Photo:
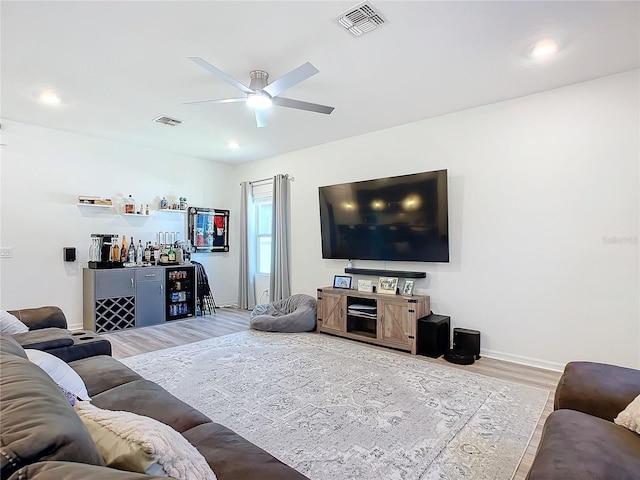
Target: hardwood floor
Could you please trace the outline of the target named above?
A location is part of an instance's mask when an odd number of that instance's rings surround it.
[[[139,354],[225,335],[249,329],[249,312],[230,308],[218,308],[216,314],[165,323],[161,325],[115,332],[101,335],[112,343],[113,357],[119,359]],[[443,358],[437,359],[419,356],[423,361],[441,364],[488,376],[544,389],[550,393],[545,408],[513,479],[524,480],[530,468],[539,443],[545,419],[553,411],[553,396],[561,373],[516,364],[488,358],[483,358],[468,366],[459,366],[446,362]],[[382,348],[371,345],[371,348]],[[405,355],[409,353],[397,352]]]

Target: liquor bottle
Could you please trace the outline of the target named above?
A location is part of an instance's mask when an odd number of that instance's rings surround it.
[[[118,238],[117,236],[113,238],[112,243],[114,244],[113,249],[113,261],[116,262],[120,262],[121,258],[120,257],[120,248],[118,244]]]
[[[129,195],[125,202],[125,213],[130,214],[134,214],[135,212],[135,202],[131,195]]]
[[[151,253],[152,249],[150,247],[150,243],[151,242],[147,241],[145,246],[144,253],[144,258],[145,262],[150,262],[151,260]]]
[[[139,241],[136,252],[136,263],[138,264],[142,264],[144,251],[141,241],[140,239]]]
[[[150,215],[149,206],[147,203],[146,206],[145,214],[148,216]]]
[[[122,244],[122,246],[120,252],[120,258],[122,263],[124,263],[128,261],[128,253],[126,237],[127,236],[123,235]]]
[[[131,240],[129,248],[129,262],[131,263],[135,263],[135,245],[133,237],[131,237]]]
[[[173,245],[169,244],[169,249],[167,253],[169,262],[175,262],[176,260],[176,254],[173,248]]]

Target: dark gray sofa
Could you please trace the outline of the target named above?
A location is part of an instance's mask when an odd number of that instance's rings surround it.
[[[566,366],[557,388],[554,400],[554,410],[546,420],[538,449],[527,478],[529,480],[636,480],[640,478],[640,435],[612,421],[640,392],[640,371],[617,366],[590,362],[570,362]]]
[[[106,467],[86,428],[56,384],[45,372],[27,359],[23,349],[12,336],[0,335],[0,414],[2,421],[0,432],[0,479],[25,480],[31,479],[136,480],[161,478],[142,474],[127,473]],[[219,480],[304,480],[306,477],[227,428],[212,421],[202,413],[173,396],[157,384],[145,379],[112,357],[102,355],[76,360],[68,364],[84,379],[93,404],[100,408],[112,410],[123,410],[150,417],[169,425],[182,434],[204,456]]]
[[[66,362],[97,355],[111,355],[112,351],[110,342],[101,338],[93,332],[81,330],[73,332],[69,331],[65,315],[59,307],[51,306],[42,306],[44,307],[30,308],[8,311],[20,320],[29,328],[29,332],[14,334],[13,338],[24,348],[35,349],[44,351],[60,358]]]

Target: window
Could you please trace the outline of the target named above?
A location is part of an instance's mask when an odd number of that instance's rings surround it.
[[[255,198],[256,232],[256,240],[257,252],[256,254],[257,274],[269,274],[271,261],[271,244],[272,238],[271,234],[272,220],[272,201],[271,196],[267,197]]]

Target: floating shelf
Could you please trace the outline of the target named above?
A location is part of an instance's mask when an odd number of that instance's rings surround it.
[[[113,208],[113,205],[93,204],[81,203],[76,204],[81,207],[100,208]]]
[[[364,275],[381,276],[388,277],[411,278],[426,278],[426,272],[400,271],[393,270],[373,269],[351,268],[345,268],[344,271],[346,273]]]
[[[156,210],[159,212],[172,213],[185,213],[189,210],[185,209],[185,210],[178,209],[160,209]]]
[[[151,216],[146,214],[130,213],[123,213],[120,215],[127,216],[144,217],[148,217]]]

